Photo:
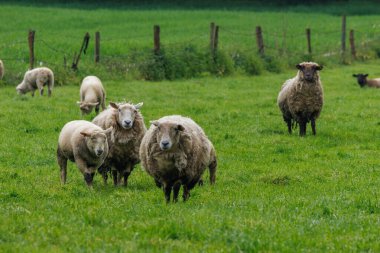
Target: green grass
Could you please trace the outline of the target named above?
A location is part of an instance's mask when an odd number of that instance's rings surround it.
[[[181,77],[187,77],[185,67],[178,63],[188,62],[181,50],[191,46],[204,57],[192,59],[187,67],[202,66],[200,71],[190,75],[201,76],[210,71],[206,62],[209,48],[209,23],[214,22],[220,26],[219,37],[219,51],[224,52],[230,58],[238,59],[237,55],[257,58],[253,62],[271,71],[283,71],[288,65],[293,66],[305,59],[312,59],[322,64],[337,65],[342,62],[340,55],[341,17],[324,11],[318,12],[324,8],[298,6],[287,8],[270,8],[255,12],[255,8],[228,9],[149,9],[107,8],[107,5],[94,8],[86,8],[82,5],[53,5],[48,7],[30,4],[29,6],[6,3],[0,3],[2,20],[12,20],[12,22],[0,22],[0,58],[3,59],[8,73],[4,82],[14,85],[21,78],[28,66],[27,30],[32,29],[36,30],[36,40],[35,45],[36,65],[45,65],[60,73],[57,80],[59,84],[72,82],[78,76],[82,76],[96,72],[101,72],[109,77],[140,79],[146,76],[141,69],[151,60],[149,55],[153,46],[153,25],[161,25],[161,43],[169,60],[165,63],[177,67],[176,72]],[[377,57],[380,28],[378,24],[379,15],[365,15],[348,14],[347,29],[355,29],[358,60],[373,59]],[[74,53],[79,50],[85,32],[90,32],[91,37],[87,55],[82,56],[79,66],[80,74],[75,74],[62,70],[65,56],[70,67]],[[266,61],[258,59],[254,32],[257,25],[262,25],[266,53],[270,56]],[[101,31],[101,63],[96,67],[93,62],[94,36],[96,31]],[[305,33],[305,28],[312,28],[312,46],[313,54],[311,58],[305,55],[307,51]],[[367,8],[378,9],[377,5],[360,3],[361,7],[355,2],[344,6],[343,10]],[[348,55],[344,61],[349,64],[354,61]],[[337,5],[332,5],[324,9],[334,9]],[[145,68],[152,69],[149,63]],[[175,75],[170,77],[176,79]]]
[[[69,164],[67,185],[61,187],[55,153],[60,129],[68,121],[80,118],[80,112],[75,103],[80,95],[78,85],[70,85],[54,88],[52,98],[43,97],[17,96],[14,87],[4,86],[0,88],[0,140],[0,252],[9,252],[206,252],[380,252],[380,203],[378,191],[380,182],[379,157],[380,109],[380,90],[360,88],[350,74],[363,71],[380,76],[379,61],[366,63],[332,69],[327,67],[321,72],[325,93],[325,105],[317,125],[317,136],[310,136],[310,125],[305,139],[288,133],[275,102],[282,82],[296,73],[294,69],[281,74],[266,74],[256,77],[234,76],[226,78],[209,77],[173,82],[118,81],[103,79],[110,101],[125,99],[144,103],[142,110],[146,122],[170,114],[180,114],[191,117],[203,127],[217,150],[219,163],[216,186],[205,185],[194,189],[188,202],[166,205],[162,191],[155,186],[153,180],[138,166],[132,174],[127,189],[103,185],[100,175],[95,176],[94,191],[88,190],[80,173],[74,164]]]

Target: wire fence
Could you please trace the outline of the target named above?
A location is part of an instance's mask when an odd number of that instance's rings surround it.
[[[233,27],[219,26],[212,23],[209,30],[202,33],[192,34],[187,39],[180,41],[173,40],[161,42],[160,34],[154,34],[154,39],[149,36],[136,36],[128,38],[109,38],[105,37],[90,39],[90,43],[85,43],[84,38],[78,35],[68,36],[59,40],[54,36],[54,40],[39,35],[37,39],[28,42],[27,38],[4,42],[0,42],[0,57],[7,66],[7,62],[14,62],[8,65],[20,65],[25,68],[28,63],[30,68],[41,66],[50,66],[54,68],[92,68],[96,66],[102,66],[107,69],[113,69],[124,72],[143,67],[151,67],[158,64],[167,66],[169,59],[180,59],[191,58],[191,64],[204,65],[206,57],[196,57],[197,54],[210,54],[215,64],[218,51],[225,51],[233,60],[235,55],[256,55],[260,57],[273,56],[286,59],[294,58],[294,60],[332,58],[338,61],[344,61],[349,56],[351,60],[368,59],[377,54],[376,44],[380,42],[380,26],[374,25],[370,27],[356,27],[352,29],[320,31],[306,30],[302,32],[288,29],[276,30],[266,30],[260,27],[244,31],[234,29]],[[83,45],[78,52],[81,41]],[[350,30],[350,36],[346,33]]]

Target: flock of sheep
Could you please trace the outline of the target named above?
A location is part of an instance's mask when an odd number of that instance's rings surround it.
[[[149,175],[153,177],[156,185],[163,189],[166,201],[170,202],[173,191],[173,202],[178,201],[179,189],[183,186],[183,201],[187,200],[190,195],[190,190],[198,184],[203,184],[202,176],[205,170],[209,168],[211,185],[215,183],[217,164],[216,152],[213,145],[199,125],[191,119],[177,115],[167,116],[151,122],[151,127],[147,130],[140,110],[144,103],[133,104],[125,102],[115,103],[110,101],[108,109],[105,105],[106,92],[99,78],[95,76],[88,76],[83,79],[80,89],[80,101],[77,102],[83,115],[91,113],[94,108],[97,115],[91,122],[83,120],[74,120],[65,124],[61,131],[58,139],[57,158],[61,173],[61,182],[65,185],[67,170],[67,160],[74,161],[82,174],[87,185],[91,188],[95,172],[100,172],[105,184],[110,174],[113,179],[114,185],[122,185],[127,186],[129,176],[136,165],[141,162],[142,166]],[[311,122],[312,133],[316,135],[316,120],[320,115],[323,104],[323,89],[319,74],[323,67],[313,62],[303,62],[296,66],[298,70],[297,75],[283,84],[277,99],[277,103],[290,134],[295,125],[299,125],[299,136],[305,136],[307,123]],[[43,96],[44,86],[48,86],[48,95],[51,96],[54,80],[54,74],[49,68],[41,67],[26,72],[23,81],[15,88],[19,94],[24,94],[30,91],[34,97],[36,88]],[[380,88],[380,79],[367,80],[368,74],[357,74],[358,83],[362,86],[367,86]],[[0,80],[4,74],[4,65],[0,59]],[[98,113],[101,106],[102,112]]]

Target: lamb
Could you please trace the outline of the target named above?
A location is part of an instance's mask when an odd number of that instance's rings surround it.
[[[94,106],[96,114],[100,113],[99,112],[99,106],[101,105],[102,106],[102,110],[105,110],[105,95],[106,97],[105,91],[101,82],[99,78],[95,76],[88,76],[83,79],[80,89],[80,93],[81,101],[76,103],[79,105],[83,115],[91,113],[91,112]]]
[[[106,134],[113,130],[110,128],[105,130],[88,121],[80,120],[75,120],[67,123],[61,130],[58,141],[57,156],[57,160],[60,167],[61,175],[61,183],[66,184],[67,164],[67,160],[69,160],[76,163],[79,169],[84,176],[84,179],[88,186],[91,187],[94,175],[96,171],[104,161],[109,151],[109,149]]]
[[[153,177],[157,186],[163,188],[166,202],[170,202],[170,195],[173,190],[173,202],[177,202],[179,191],[182,184],[183,187],[183,200],[186,201],[190,196],[190,190],[199,182],[204,171],[208,166],[210,175],[210,183],[214,185],[216,175],[217,165],[216,152],[211,142],[207,137],[201,127],[195,123],[192,119],[176,115],[171,116],[166,116],[158,120],[151,122],[152,124],[143,139],[140,148],[140,155],[142,166],[146,170],[149,175]]]
[[[104,163],[98,170],[102,175],[105,183],[107,183],[108,173],[110,170],[112,173],[113,181],[115,186],[122,184],[122,180],[124,178],[123,185],[127,187],[128,178],[134,167],[134,166],[140,162],[139,153],[139,148],[143,137],[146,132],[146,128],[144,122],[143,117],[139,110],[142,107],[143,103],[136,104],[128,103],[116,103],[110,102],[110,107],[102,112],[96,117],[93,119],[93,123],[105,129],[113,126],[113,130],[110,132],[108,140],[110,149],[109,153]]]
[[[1,59],[0,61],[0,81],[4,76],[4,65]]]
[[[46,84],[48,87],[48,95],[50,98],[54,84],[54,75],[51,69],[44,67],[40,67],[42,68],[37,68],[30,70],[25,73],[23,81],[16,87],[18,94],[24,94],[30,91],[32,92],[32,96],[34,96],[35,90],[39,88],[40,94],[41,95],[43,95],[44,87]]]
[[[362,87],[364,87],[366,84],[368,87],[379,88],[380,88],[380,78],[372,79],[367,79],[368,75],[369,74],[353,74],[353,77],[356,77],[359,85]]]
[[[311,121],[312,133],[316,136],[315,122],[321,112],[323,104],[323,89],[318,70],[319,72],[324,67],[313,62],[303,62],[295,66],[299,69],[297,76],[288,80],[284,83],[278,96],[277,103],[282,113],[284,121],[287,123],[289,133],[292,133],[292,126],[296,123],[300,124],[300,129],[299,133],[303,137],[306,133],[306,126],[309,121]]]

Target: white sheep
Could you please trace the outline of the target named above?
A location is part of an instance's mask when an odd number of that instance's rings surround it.
[[[4,76],[4,65],[1,59],[0,61],[0,81]]]
[[[57,156],[57,160],[60,167],[62,184],[66,184],[67,164],[67,160],[75,162],[81,172],[84,176],[84,180],[91,188],[94,175],[96,171],[101,165],[108,154],[109,150],[107,139],[107,133],[113,130],[111,129],[103,130],[103,129],[90,122],[82,120],[75,120],[67,123],[61,130],[58,141]]]
[[[183,201],[187,200],[190,195],[190,191],[199,181],[206,167],[209,167],[211,185],[215,183],[215,176],[217,167],[216,152],[211,142],[207,137],[201,127],[195,123],[192,119],[176,115],[171,116],[167,116],[153,122],[143,139],[140,148],[140,155],[142,166],[154,179],[157,186],[162,187],[164,192],[166,201],[170,201],[171,192],[173,189],[173,202],[177,201],[180,188],[183,184]]]
[[[96,114],[98,114],[100,105],[102,106],[102,110],[106,110],[105,103],[105,98],[106,94],[103,86],[99,78],[95,76],[88,76],[83,79],[83,80],[81,84],[80,91],[80,95],[81,101],[76,103],[79,105],[83,115],[91,113],[91,112],[94,106]]]
[[[323,90],[318,71],[322,70],[323,67],[313,62],[302,62],[296,66],[299,71],[295,77],[286,81],[283,85],[277,99],[277,103],[282,113],[284,121],[287,123],[289,133],[291,133],[294,123],[298,123],[300,127],[299,133],[303,137],[306,133],[306,125],[310,120],[313,134],[316,135],[315,122],[321,112],[323,104]]]
[[[103,165],[99,169],[99,171],[103,176],[104,181],[106,184],[108,176],[107,175],[110,170],[113,177],[114,185],[121,185],[123,178],[124,180],[123,185],[127,186],[128,177],[134,168],[134,166],[140,162],[139,153],[139,149],[141,141],[146,131],[146,129],[142,115],[139,110],[142,107],[143,103],[141,103],[134,105],[130,103],[116,103],[110,102],[110,107],[102,112],[91,121],[95,124],[105,129],[113,126],[113,129],[108,136],[110,151]]]
[[[356,77],[359,85],[362,87],[364,87],[366,84],[368,87],[379,88],[380,88],[380,78],[372,79],[367,79],[368,75],[369,74],[353,74],[353,77]]]
[[[51,69],[44,67],[40,67],[42,68],[37,68],[30,70],[25,73],[23,81],[16,87],[17,92],[20,94],[24,94],[30,91],[32,92],[32,96],[34,96],[35,90],[38,89],[40,93],[40,95],[43,95],[44,87],[46,84],[48,87],[48,95],[50,98],[54,83],[54,75]]]

